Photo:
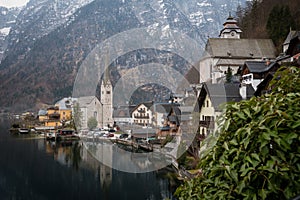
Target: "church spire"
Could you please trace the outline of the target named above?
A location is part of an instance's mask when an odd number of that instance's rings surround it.
[[[103,74],[100,91],[101,92],[100,94],[101,100],[100,100],[102,107],[102,126],[108,126],[108,127],[113,125],[113,88],[110,80],[109,61],[109,54],[108,52],[105,56],[104,65],[105,63],[105,70]]]
[[[222,38],[234,38],[239,39],[242,32],[238,25],[237,26],[237,21],[231,16],[231,12],[229,12],[229,15],[227,19],[223,25],[224,27],[221,31],[219,37]]]
[[[109,85],[111,85],[110,77],[109,64],[109,53],[107,53],[105,57],[105,69],[103,77],[103,84],[104,86]]]

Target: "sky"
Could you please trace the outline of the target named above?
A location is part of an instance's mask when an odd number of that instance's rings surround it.
[[[7,8],[13,7],[17,7],[25,5],[29,0],[0,0],[0,6],[9,7]]]

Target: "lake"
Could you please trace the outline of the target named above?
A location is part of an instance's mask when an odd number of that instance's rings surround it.
[[[128,173],[123,172],[112,169],[100,163],[92,157],[80,142],[67,144],[63,143],[58,144],[49,142],[42,139],[33,139],[16,136],[11,135],[8,130],[11,125],[4,119],[0,119],[0,199],[36,199],[40,200],[47,199],[75,199],[132,200],[141,199],[139,200],[174,199],[173,195],[175,183],[168,178],[172,172],[166,168],[155,172],[142,173],[138,174]]]

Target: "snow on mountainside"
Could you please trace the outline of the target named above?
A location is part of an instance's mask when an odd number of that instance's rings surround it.
[[[207,37],[217,37],[230,11],[234,13],[238,5],[247,0],[127,0],[31,0],[19,15],[16,21],[16,26],[12,27],[7,37],[9,44],[8,49],[5,53],[5,57],[0,65],[0,95],[8,97],[0,100],[0,105],[10,107],[14,106],[23,109],[27,106],[32,106],[39,102],[50,103],[64,96],[71,95],[73,83],[78,69],[85,58],[96,45],[113,36],[135,28],[145,28],[150,35],[159,32],[158,37],[164,50],[172,49],[176,44],[180,47],[180,41],[170,41],[170,34],[178,32],[194,39],[200,46],[204,47]],[[172,54],[168,55],[164,52],[154,51],[142,51],[139,56],[131,55],[126,56],[126,51],[123,61],[119,58],[117,68],[124,69],[151,62],[155,62],[170,66],[181,72],[188,68],[182,60]],[[115,70],[112,78],[118,78],[121,74]],[[14,88],[19,88],[14,93],[10,92]]]
[[[10,52],[17,52],[13,55],[21,56],[25,55],[32,47],[35,41],[40,38],[48,34],[64,23],[75,13],[77,9],[89,3],[94,0],[63,0],[65,1],[57,0],[30,0],[24,8],[20,13],[18,17],[15,25],[12,29],[7,39],[8,45],[4,56],[9,55]]]
[[[21,9],[22,8],[10,8],[0,7],[0,64],[1,62],[2,56],[6,48],[7,44],[6,39],[10,32],[11,28],[15,25],[16,21],[16,19]]]

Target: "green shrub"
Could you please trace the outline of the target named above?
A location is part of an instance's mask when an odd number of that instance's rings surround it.
[[[275,79],[272,83],[273,93],[262,97],[254,97],[247,101],[243,101],[238,103],[231,103],[226,106],[226,110],[224,114],[220,119],[221,126],[217,140],[215,145],[209,149],[207,154],[200,162],[200,167],[203,171],[202,175],[190,181],[186,181],[177,189],[175,194],[181,199],[273,199],[289,199],[300,194],[300,92],[299,68],[292,68],[281,70],[275,75]]]

